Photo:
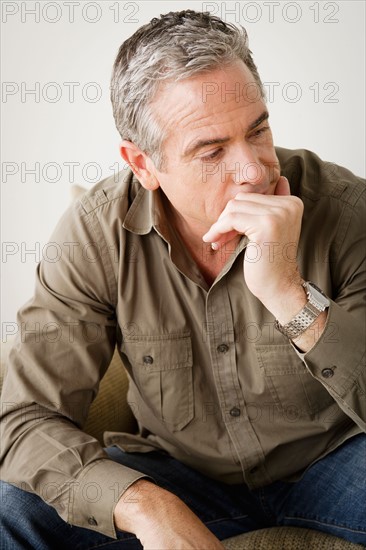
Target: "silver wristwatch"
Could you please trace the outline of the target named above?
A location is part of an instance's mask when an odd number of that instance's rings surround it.
[[[293,319],[284,325],[281,325],[276,319],[275,324],[275,328],[290,339],[295,339],[301,335],[316,319],[325,309],[329,307],[330,302],[326,295],[313,283],[308,281],[302,284],[305,290],[308,300],[307,304],[302,309]]]

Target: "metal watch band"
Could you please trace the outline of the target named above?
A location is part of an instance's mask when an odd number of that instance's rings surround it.
[[[276,319],[275,323],[275,328],[290,339],[295,339],[303,333],[329,305],[329,301],[319,288],[311,282],[306,282],[302,285],[306,293],[308,299],[307,303],[295,317],[285,325],[281,325]],[[317,297],[312,296],[311,290],[314,292],[316,288]]]
[[[315,320],[319,316],[321,312],[317,309],[309,302],[302,309],[291,321],[284,325],[281,325],[276,319],[275,324],[275,328],[290,339],[295,339],[303,333]]]

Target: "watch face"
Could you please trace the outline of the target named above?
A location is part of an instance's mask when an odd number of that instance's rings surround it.
[[[325,293],[315,284],[313,282],[307,281],[309,282],[305,283],[307,289],[314,299],[322,306],[329,307],[329,300]]]
[[[323,296],[326,297],[326,296],[320,288],[314,283],[309,281],[308,284],[317,291]]]

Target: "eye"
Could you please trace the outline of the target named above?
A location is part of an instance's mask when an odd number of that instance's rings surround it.
[[[217,149],[211,153],[207,155],[200,157],[201,161],[205,162],[214,160],[218,158],[222,151],[222,148],[218,148],[220,149]]]
[[[256,138],[261,136],[262,135],[270,129],[269,126],[265,126],[256,130],[252,133],[250,137]]]

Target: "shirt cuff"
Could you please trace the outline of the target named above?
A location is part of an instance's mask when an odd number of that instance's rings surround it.
[[[322,383],[345,413],[350,417],[364,430],[366,429],[366,403],[364,396],[366,391],[364,378],[365,360],[365,328],[361,319],[357,318],[333,301],[331,301],[324,331],[314,346],[307,353],[302,353],[293,346],[296,352],[305,364],[311,374]]]
[[[359,378],[363,370],[363,358],[365,354],[365,346],[364,329],[362,322],[331,300],[325,328],[319,339],[311,349],[303,355],[303,359],[313,376],[321,381],[325,385],[330,387],[341,397],[345,396]]]
[[[68,522],[73,525],[93,530],[115,539],[117,538],[113,515],[115,507],[121,496],[128,488],[133,483],[142,478],[147,478],[153,482],[155,481],[149,476],[113,461],[109,459],[102,459],[95,462],[85,469],[79,477],[73,483],[73,490],[70,491],[71,499],[68,517]]]

